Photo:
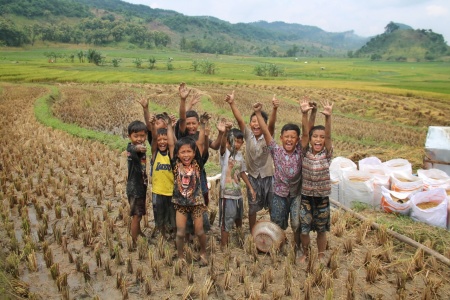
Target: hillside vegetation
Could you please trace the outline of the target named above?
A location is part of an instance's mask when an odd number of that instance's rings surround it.
[[[403,28],[392,22],[387,25],[383,34],[376,36],[354,54],[358,57],[370,56],[372,60],[389,60],[402,61],[413,60],[417,61],[424,60],[433,60],[446,55],[450,55],[450,48],[446,43],[442,35],[434,32],[430,29],[429,30],[421,29],[414,30],[411,28]]]
[[[0,45],[9,46],[22,46],[28,44],[49,42],[98,45],[128,48],[135,46],[150,49],[156,47],[167,47],[184,51],[203,53],[231,54],[235,53],[265,56],[336,56],[344,56],[348,50],[356,50],[366,42],[367,38],[359,37],[352,32],[336,33],[326,32],[317,27],[279,22],[268,23],[264,22],[233,24],[208,16],[191,17],[172,11],[151,8],[143,5],[134,5],[118,0],[41,0],[30,3],[26,0],[0,0]]]

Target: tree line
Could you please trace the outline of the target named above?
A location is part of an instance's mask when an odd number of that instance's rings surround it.
[[[167,47],[171,42],[170,36],[164,32],[149,29],[144,25],[126,22],[122,20],[115,20],[114,15],[109,15],[102,18],[85,18],[75,25],[71,25],[64,22],[55,23],[51,22],[46,23],[38,22],[33,24],[20,26],[16,24],[11,20],[0,16],[0,44],[7,46],[22,46],[26,44],[34,45],[37,40],[52,42],[81,44],[82,43],[97,45],[106,45],[113,42],[127,41],[145,48],[162,47]]]

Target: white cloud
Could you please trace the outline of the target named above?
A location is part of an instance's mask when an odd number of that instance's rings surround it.
[[[431,6],[427,6],[426,9],[427,15],[432,16],[445,16],[449,13],[448,12],[447,8],[441,6],[435,5],[429,5]]]

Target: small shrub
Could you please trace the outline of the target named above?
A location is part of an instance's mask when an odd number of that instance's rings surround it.
[[[140,58],[136,58],[133,60],[133,64],[135,64],[136,68],[140,68],[142,65],[142,60]]]
[[[121,59],[119,58],[115,58],[113,59],[112,60],[112,65],[115,67],[119,67],[119,65],[121,61]]]

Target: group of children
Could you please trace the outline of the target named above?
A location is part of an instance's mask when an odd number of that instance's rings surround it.
[[[297,249],[302,251],[298,260],[305,261],[308,257],[310,242],[309,231],[317,231],[318,258],[323,259],[326,246],[326,233],[330,228],[330,209],[328,197],[331,191],[329,168],[332,156],[331,127],[332,102],[322,102],[325,125],[314,126],[317,109],[316,103],[303,99],[300,103],[302,118],[302,131],[297,124],[286,124],[281,128],[280,145],[275,142],[274,135],[276,116],[280,101],[273,95],[270,118],[262,109],[262,104],[255,103],[247,126],[236,104],[234,91],[225,97],[240,128],[232,128],[232,122],[222,119],[217,123],[218,137],[214,140],[209,139],[209,130],[206,126],[210,117],[206,113],[200,116],[190,108],[201,99],[199,94],[193,94],[188,110],[186,101],[191,92],[183,82],[179,87],[180,103],[178,120],[166,114],[152,115],[148,112],[148,99],[142,98],[139,102],[143,106],[145,122],[133,121],[128,128],[130,142],[127,147],[128,159],[128,173],[127,194],[130,206],[132,240],[136,242],[138,235],[142,235],[140,221],[145,212],[145,196],[147,188],[146,153],[145,141],[147,136],[152,150],[151,166],[152,198],[155,226],[165,238],[168,229],[176,229],[175,240],[178,258],[184,259],[184,243],[193,232],[197,236],[200,246],[200,264],[207,265],[205,231],[209,230],[207,208],[209,201],[206,173],[204,167],[209,155],[209,148],[220,151],[221,172],[219,206],[219,222],[221,233],[221,248],[227,248],[228,236],[233,227],[242,227],[244,207],[240,181],[244,182],[247,188],[249,228],[251,232],[255,224],[258,211],[269,208],[271,221],[285,229],[290,225],[294,234],[294,241]],[[245,141],[245,158],[240,150]]]

